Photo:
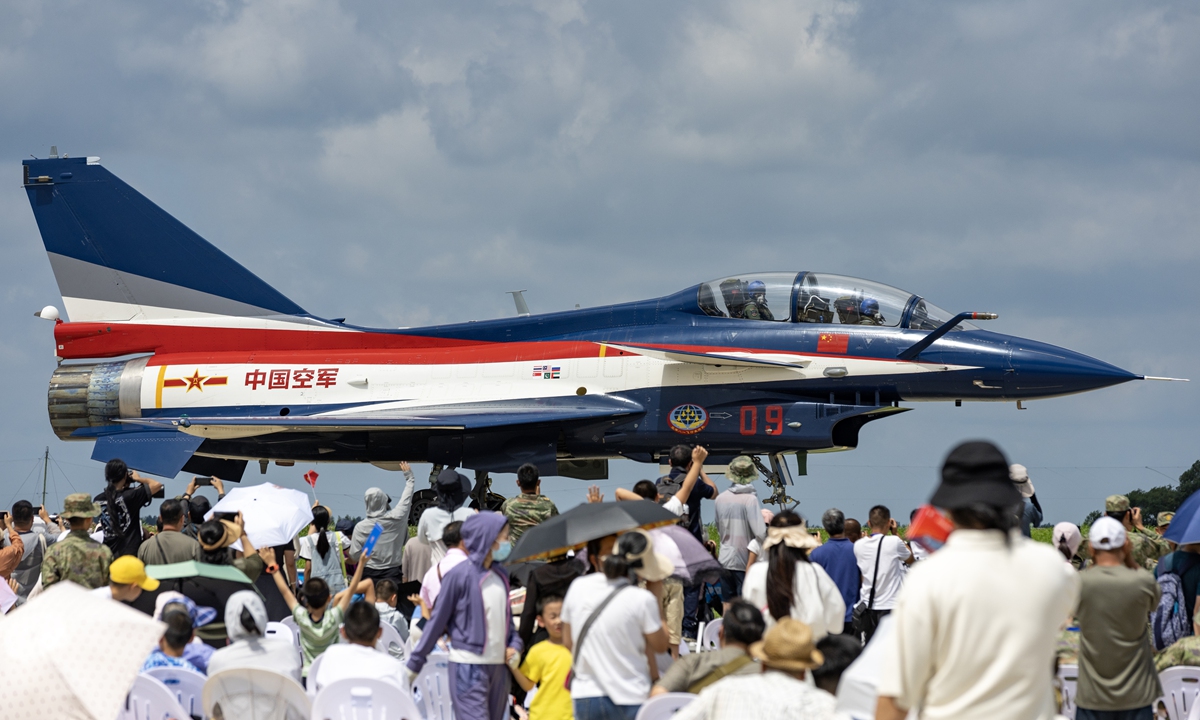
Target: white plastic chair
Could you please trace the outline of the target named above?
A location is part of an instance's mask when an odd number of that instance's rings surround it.
[[[169,688],[156,678],[146,675],[138,675],[133,684],[118,715],[117,720],[189,720],[189,715],[176,699],[176,695]]]
[[[1187,720],[1200,720],[1200,703],[1196,703],[1192,708],[1187,717]]]
[[[425,666],[412,685],[412,696],[418,707],[422,707],[425,720],[454,720],[454,717],[449,688],[449,667],[448,653],[429,653]]]
[[[291,631],[295,645],[298,649],[301,647],[300,640],[300,629],[294,618],[289,616],[282,620],[279,624],[287,628]]]
[[[422,720],[422,716],[412,698],[397,686],[377,679],[347,679],[334,682],[322,689],[313,705],[312,720]]]
[[[695,652],[698,653],[703,652],[702,642],[707,625],[705,622],[699,622],[697,630]]]
[[[723,618],[717,618],[705,626],[703,632],[699,635],[700,639],[697,650],[700,651],[714,651],[720,649],[720,639],[719,634],[723,624]]]
[[[203,711],[202,702],[203,687],[208,678],[204,675],[184,668],[166,667],[161,667],[148,670],[143,673],[160,681],[173,693],[180,706],[191,716],[206,717]]]
[[[293,618],[286,618],[285,622],[268,622],[265,631],[266,637],[282,638],[286,639],[290,642],[298,645],[298,628]],[[286,621],[290,621],[291,625],[289,626]]]
[[[652,698],[642,705],[636,716],[636,720],[667,720],[681,709],[695,700],[697,696],[689,693],[666,693]]]
[[[686,640],[681,640],[679,647],[679,655],[680,657],[691,654],[692,652],[691,648]]]
[[[306,689],[306,693],[310,700],[314,700],[317,696],[316,683],[317,674],[320,666],[324,658],[324,653],[315,657],[311,664],[309,670],[307,677]]]
[[[403,653],[399,659],[403,662],[408,656],[405,642],[396,628],[389,623],[381,623],[382,634],[379,640],[376,644],[376,648],[383,652],[395,656],[393,651]]]
[[[1076,712],[1075,700],[1077,691],[1077,685],[1078,669],[1077,665],[1060,665],[1058,669],[1058,677],[1060,684],[1060,690],[1062,698],[1062,704],[1059,713],[1070,720],[1074,720]]]
[[[390,647],[395,646],[397,650],[403,653],[402,658],[407,658],[408,652],[405,642],[395,627],[388,623],[381,622],[380,626],[382,631],[381,635],[374,648],[382,652],[390,654]],[[350,641],[339,632],[338,642],[342,644],[346,644]]]
[[[236,720],[308,720],[311,710],[311,703],[304,690],[292,677],[262,669],[230,669],[210,676],[204,686],[202,698],[205,714],[213,719]]]
[[[1163,698],[1170,720],[1185,720],[1196,705],[1200,705],[1197,701],[1197,695],[1200,695],[1200,667],[1178,666],[1165,669],[1159,676],[1163,691]]]

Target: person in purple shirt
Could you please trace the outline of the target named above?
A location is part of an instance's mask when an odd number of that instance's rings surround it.
[[[829,536],[828,541],[810,552],[810,560],[820,565],[827,573],[841,592],[846,605],[845,626],[844,633],[853,634],[851,619],[853,608],[858,603],[860,584],[860,573],[854,551],[852,542],[845,537],[845,518],[843,512],[835,508],[830,508],[822,515],[822,523]]]
[[[449,689],[457,717],[475,720],[505,720],[511,677],[505,664],[519,658],[523,646],[513,623],[508,597],[509,576],[501,564],[511,552],[507,519],[499,513],[485,511],[469,517],[462,523],[461,536],[468,558],[444,574],[440,591],[422,636],[407,662],[409,687],[423,668],[429,654],[443,634],[449,634],[452,648],[449,655]]]

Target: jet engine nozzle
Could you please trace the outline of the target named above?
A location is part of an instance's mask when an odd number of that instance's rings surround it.
[[[142,376],[149,358],[139,358],[133,360],[116,362],[60,365],[51,376],[48,393],[48,409],[50,421],[55,434],[62,440],[90,440],[95,438],[71,436],[75,431],[82,428],[110,425],[118,418],[135,418],[141,416],[141,394]]]

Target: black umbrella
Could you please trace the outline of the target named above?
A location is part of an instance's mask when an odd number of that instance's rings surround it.
[[[509,563],[557,556],[573,549],[580,549],[590,541],[635,529],[650,529],[675,523],[679,518],[656,503],[646,500],[582,504],[525,531],[512,551]]]

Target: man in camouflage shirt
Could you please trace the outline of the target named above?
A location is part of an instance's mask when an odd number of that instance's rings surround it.
[[[1125,528],[1133,549],[1132,556],[1135,564],[1139,567],[1153,572],[1157,566],[1158,560],[1172,551],[1169,543],[1155,532],[1144,527],[1141,514],[1141,508],[1131,507],[1128,497],[1121,495],[1114,495],[1106,498],[1106,515],[1122,523]],[[1082,556],[1086,551],[1089,560],[1088,544],[1084,543],[1080,550]]]
[[[1128,498],[1122,495],[1116,495],[1106,498],[1106,513],[1123,523],[1133,545],[1133,559],[1138,566],[1153,572],[1159,559],[1171,552],[1171,548],[1167,542],[1153,530],[1148,530],[1143,524],[1140,508],[1131,508]]]
[[[60,516],[70,522],[70,534],[65,538],[57,542],[47,550],[42,567],[42,587],[48,587],[60,581],[68,580],[90,589],[107,586],[109,581],[109,566],[112,559],[112,552],[107,546],[92,539],[88,534],[93,518],[100,514],[101,509],[86,492],[67,495],[64,502],[64,511]]]
[[[509,521],[510,538],[514,546],[525,530],[540,524],[558,513],[556,506],[549,498],[540,494],[540,478],[537,466],[527,463],[518,468],[517,481],[521,494],[506,501],[500,510]]]
[[[1181,638],[1174,643],[1157,654],[1155,662],[1156,669],[1159,673],[1170,667],[1181,666],[1200,666],[1200,637],[1194,635]]]

